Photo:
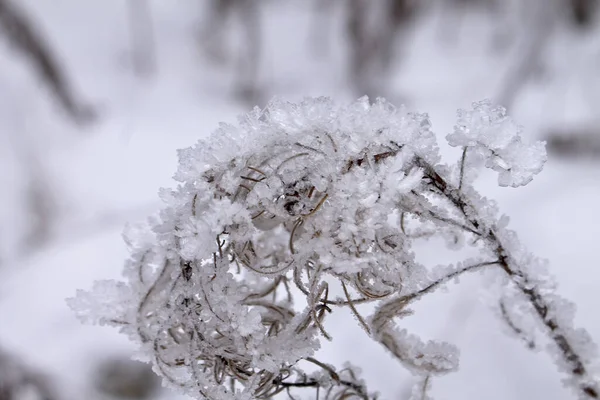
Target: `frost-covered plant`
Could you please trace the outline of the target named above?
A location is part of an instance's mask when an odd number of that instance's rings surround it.
[[[553,281],[545,275],[544,263],[525,250],[513,232],[506,229],[507,217],[499,217],[495,203],[479,195],[471,184],[482,165],[499,172],[500,186],[524,186],[541,170],[546,158],[543,142],[531,145],[522,142],[520,128],[505,115],[505,110],[482,101],[468,111],[460,111],[458,123],[448,138],[450,145],[462,148],[462,156],[454,166],[441,164],[436,141],[427,116],[396,108],[382,99],[372,104],[365,98],[341,108],[325,97],[294,104],[277,100],[242,117],[237,126],[224,124],[208,139],[180,152],[180,164],[175,177],[181,184],[174,190],[163,190],[160,195],[167,205],[156,219],[126,235],[132,254],[125,267],[125,282],[97,282],[91,294],[80,291],[70,304],[84,317],[103,324],[116,325],[142,345],[140,353],[168,383],[197,398],[222,399],[270,398],[280,392],[314,387],[323,399],[374,398],[351,366],[339,370],[315,358],[321,336],[330,339],[325,316],[341,306],[350,308],[368,335],[388,349],[394,357],[420,377],[417,395],[430,385],[430,377],[456,370],[459,352],[448,343],[425,342],[397,326],[395,320],[408,314],[407,306],[465,272],[494,268],[502,276],[507,296],[501,302],[501,315],[515,332],[532,343],[522,323],[530,318],[549,340],[551,351],[571,386],[583,398],[598,398],[600,391],[593,364],[597,354],[586,332],[573,328],[571,305],[555,294]],[[417,261],[413,242],[441,235],[453,244],[477,249],[480,257],[444,267],[428,268]],[[359,303],[376,302],[374,313],[366,318],[359,313]],[[309,375],[301,369],[309,362],[319,371]]]

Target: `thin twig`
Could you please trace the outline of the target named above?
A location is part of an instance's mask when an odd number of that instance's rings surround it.
[[[351,299],[350,295],[347,288],[345,284],[342,280],[340,280],[344,293],[348,301],[348,304],[350,308],[356,317],[363,328],[367,333],[369,336],[371,333],[370,328],[363,318],[359,313]]]
[[[468,148],[465,146],[462,153],[460,165],[460,171],[459,182],[458,191],[462,191],[463,182],[464,178],[465,170],[465,165]]]
[[[569,367],[569,371],[580,383],[578,384],[581,394],[588,398],[600,398],[600,390],[597,380],[590,375],[581,356],[567,337],[563,329],[554,317],[548,315],[550,305],[538,288],[533,284],[531,279],[523,269],[519,267],[511,256],[511,252],[507,249],[499,238],[496,228],[492,227],[485,232],[480,232],[482,237],[499,257],[499,265],[515,285],[526,297],[538,316],[542,324],[546,326],[550,338],[559,350],[560,357]],[[419,166],[423,167],[425,172],[439,192],[449,199],[464,216],[477,230],[484,225],[477,209],[470,204],[459,191],[453,188],[433,167],[420,157],[416,157],[415,161]]]
[[[528,339],[522,329],[521,329],[515,325],[510,316],[503,300],[501,299],[499,302],[500,311],[503,318],[506,323],[511,330],[524,340],[527,345],[527,347],[531,349],[535,349],[535,343],[532,339]]]

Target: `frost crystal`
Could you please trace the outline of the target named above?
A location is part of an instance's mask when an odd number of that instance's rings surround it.
[[[477,104],[472,112],[461,112],[455,133],[449,136],[450,144],[465,147],[458,186],[452,183],[447,165],[440,165],[437,145],[427,115],[412,113],[381,100],[371,104],[366,97],[341,108],[325,97],[294,104],[277,100],[240,118],[237,125],[222,124],[208,139],[179,152],[178,188],[159,192],[166,207],[146,225],[129,229],[126,238],[132,254],[125,267],[125,282],[98,282],[90,293],[80,291],[70,303],[83,318],[118,326],[141,344],[141,352],[169,384],[198,399],[267,399],[284,390],[325,389],[325,398],[373,398],[353,368],[337,369],[313,357],[322,337],[332,339],[326,328],[326,316],[337,307],[349,307],[364,330],[424,381],[423,390],[428,387],[430,377],[456,370],[459,352],[450,344],[424,341],[396,325],[396,319],[411,314],[405,307],[465,272],[500,266],[523,300],[551,332],[566,365],[581,367],[572,377],[573,385],[583,392],[597,390],[586,369],[589,359],[579,357],[583,336],[571,327],[571,319],[550,320],[556,301],[544,279],[533,279],[534,262],[506,227],[506,218],[498,219],[495,204],[478,195],[470,184],[478,155],[486,159],[486,165],[500,171],[500,185],[526,185],[541,168],[545,158],[543,143],[528,147],[521,143],[520,130],[504,115],[504,111],[485,102]],[[433,270],[415,261],[412,242],[436,235],[443,237],[455,249],[467,244],[480,250],[481,258]],[[358,303],[379,302],[373,315],[365,319],[357,309]],[[302,363],[312,363],[322,370],[310,376],[301,370]],[[333,284],[343,296],[333,297]]]
[[[511,186],[516,187],[525,185],[531,181],[536,174],[540,172],[546,160],[545,144],[541,141],[531,145],[524,144],[521,137],[521,128],[506,116],[506,110],[502,107],[493,107],[488,100],[473,104],[473,110],[458,110],[458,121],[453,133],[447,136],[450,145],[463,147],[467,151],[475,153],[470,155],[474,163],[478,156],[485,162],[485,166],[499,172],[498,182],[502,186]]]

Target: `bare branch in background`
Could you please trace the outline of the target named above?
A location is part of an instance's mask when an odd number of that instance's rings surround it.
[[[0,400],[20,400],[32,398],[46,400],[58,400],[59,398],[54,391],[49,383],[48,378],[30,369],[18,361],[12,356],[0,349]]]
[[[500,19],[503,15],[501,8],[503,6],[501,1],[495,0],[440,0],[440,12],[443,17],[440,22],[438,33],[440,40],[445,44],[457,42],[464,24],[467,13],[471,10],[484,11],[496,19]],[[501,38],[498,31],[494,33],[494,42]]]
[[[527,20],[528,32],[521,50],[515,57],[514,64],[509,70],[501,86],[500,93],[496,96],[496,101],[510,111],[513,106],[515,101],[525,85],[542,72],[544,60],[543,61],[544,53],[552,37],[557,20],[557,13],[558,11],[557,0],[537,0],[523,3],[523,18]]]
[[[258,100],[259,92],[258,83],[260,56],[261,58],[260,33],[260,23],[258,3],[252,0],[238,0],[237,3],[239,10],[240,19],[243,25],[244,32],[243,33],[246,42],[239,51],[237,61],[237,76],[236,91],[240,98],[251,104],[255,104]]]
[[[34,24],[20,8],[9,0],[0,0],[0,31],[14,48],[26,56],[41,78],[50,90],[68,116],[78,123],[86,123],[92,121],[96,115],[93,108],[75,95],[64,71],[56,59],[48,45],[36,28]]]
[[[57,206],[51,189],[45,175],[38,169],[31,169],[28,178],[27,186],[25,190],[25,206],[30,218],[28,229],[24,240],[23,240],[25,252],[40,248],[48,242],[52,236],[57,217]]]
[[[132,64],[135,73],[141,77],[148,77],[154,75],[158,69],[156,50],[156,42],[152,18],[151,7],[148,0],[127,0],[127,5],[129,20],[131,43]]]
[[[412,22],[422,4],[413,0],[388,0],[380,2],[371,2],[367,0],[352,0],[345,3],[347,8],[346,27],[350,55],[349,59],[350,79],[355,88],[360,95],[366,94],[372,97],[384,96],[385,80],[388,75],[392,61],[399,56],[399,40],[408,33]]]
[[[97,367],[94,376],[96,389],[100,392],[114,398],[137,400],[142,400],[155,398],[160,386],[160,379],[154,374],[149,366],[140,362],[131,360],[124,356],[113,356],[100,362]]]
[[[310,37],[309,42],[314,55],[321,58],[327,55],[330,50],[330,30],[334,8],[334,0],[314,0],[312,8],[313,15],[312,24],[312,28],[309,33]]]
[[[567,3],[568,10],[572,21],[575,25],[584,28],[588,28],[592,26],[597,13],[598,5],[598,0],[568,0]]]
[[[209,6],[208,17],[202,30],[201,39],[208,54],[213,60],[219,63],[225,63],[229,58],[226,52],[226,23],[228,18],[237,17],[242,37],[242,44],[233,59],[235,77],[234,92],[243,101],[253,105],[261,101],[260,96],[260,90],[258,82],[261,51],[260,17],[259,12],[260,3],[252,0],[212,0]]]
[[[600,159],[600,132],[597,127],[592,125],[583,127],[559,128],[553,129],[545,133],[545,137],[547,141],[547,145],[549,152],[564,158],[574,159],[591,158]]]
[[[51,239],[54,232],[58,214],[58,206],[52,188],[52,184],[43,159],[32,145],[35,139],[28,137],[26,128],[11,130],[10,137],[18,167],[24,174],[23,205],[23,211],[27,217],[26,229],[24,235],[20,241],[20,252],[28,253],[43,246]]]

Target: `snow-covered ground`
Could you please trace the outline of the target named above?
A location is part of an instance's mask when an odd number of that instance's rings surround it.
[[[60,118],[42,86],[32,76],[29,67],[5,46],[0,47],[0,211],[0,241],[5,256],[0,261],[0,345],[55,379],[67,399],[89,399],[90,371],[106,354],[130,352],[133,346],[113,329],[81,325],[64,303],[79,288],[89,289],[93,280],[118,277],[127,254],[120,234],[126,221],[137,221],[158,208],[157,188],[173,185],[177,148],[187,147],[212,131],[220,121],[232,121],[249,106],[232,99],[233,72],[205,61],[196,35],[202,16],[202,2],[152,0],[159,64],[157,77],[145,80],[134,76],[129,65],[129,34],[124,0],[28,0],[22,2],[41,25],[81,93],[97,105],[101,119],[90,127],[77,128]],[[497,318],[483,276],[473,275],[416,305],[415,315],[402,322],[412,331],[457,344],[461,350],[461,371],[432,381],[434,399],[572,399],[548,355],[528,351]],[[595,306],[600,303],[600,282],[596,248],[600,235],[600,216],[594,211],[600,202],[600,164],[587,160],[571,162],[550,158],[544,171],[528,186],[517,190],[495,187],[495,179],[480,184],[483,193],[497,200],[528,248],[550,261],[550,269],[558,278],[561,294],[578,304],[577,324],[588,329],[595,341],[600,342],[600,318]],[[429,112],[436,132],[442,137],[451,131],[456,109],[497,93],[502,77],[512,59],[506,54],[495,54],[489,50],[489,31],[484,17],[467,15],[456,43],[439,41],[439,15],[421,21],[415,34],[406,39],[405,54],[389,84],[390,90],[417,110]],[[307,41],[312,23],[309,2],[270,2],[265,3],[260,80],[267,98],[275,94],[292,100],[307,95],[329,95],[345,102],[354,96],[346,78],[342,13],[336,11],[331,22],[330,55],[315,58]],[[594,61],[595,45],[566,35],[553,46],[551,68],[556,72],[550,81],[530,84],[517,101],[512,114],[533,138],[545,127],[594,117],[594,102],[588,95],[600,81],[581,80]],[[369,342],[350,315],[342,310],[326,321],[335,340],[324,347],[322,358],[340,366],[346,359],[361,366],[371,389],[380,390],[383,399],[407,399],[412,379],[380,346]],[[43,164],[59,203],[59,226],[51,241],[35,252],[15,251],[25,218],[19,215],[24,175],[13,149],[15,135],[24,139]],[[432,264],[444,262],[445,250],[429,251]],[[457,152],[443,149],[451,162]]]

